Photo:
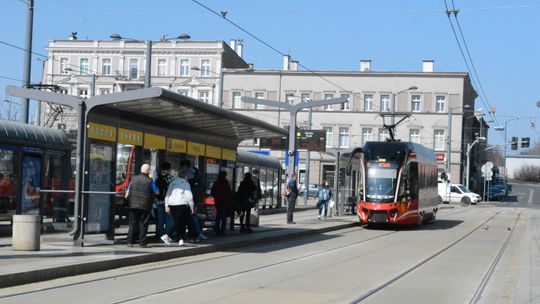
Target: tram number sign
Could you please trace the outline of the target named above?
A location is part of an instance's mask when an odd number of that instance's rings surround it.
[[[288,142],[287,137],[283,137],[279,136],[280,137],[266,137],[260,138],[260,148],[265,148],[273,150],[287,150],[287,146]]]
[[[311,151],[325,151],[326,147],[326,130],[297,130],[297,149],[305,149]]]

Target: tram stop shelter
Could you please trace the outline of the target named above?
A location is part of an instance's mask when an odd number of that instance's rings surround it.
[[[162,161],[170,161],[174,167],[183,159],[188,159],[204,172],[209,185],[220,170],[232,170],[236,161],[236,150],[239,143],[248,139],[287,135],[287,130],[256,119],[156,87],[96,96],[87,99],[53,92],[10,86],[5,90],[8,95],[27,98],[69,107],[77,110],[78,122],[78,130],[86,130],[77,134],[76,154],[72,156],[76,163],[75,189],[70,191],[75,192],[73,228],[72,233],[75,245],[83,246],[85,233],[106,234],[109,240],[115,239],[115,220],[118,216],[116,205],[121,201],[121,195],[130,177],[139,173],[141,163],[149,163],[154,172]]]

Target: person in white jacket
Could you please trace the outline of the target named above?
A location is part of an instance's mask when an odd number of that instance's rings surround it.
[[[189,168],[189,161],[182,161],[178,173],[178,177],[176,178],[169,184],[165,198],[165,210],[167,213],[171,213],[174,219],[174,224],[178,238],[178,243],[181,247],[184,242],[186,231],[186,226],[188,229],[188,237],[193,238],[194,232],[193,230],[191,216],[194,211],[194,207],[193,196],[190,185],[186,179],[187,172]],[[166,233],[161,238],[164,243],[168,245],[171,244],[172,240]]]

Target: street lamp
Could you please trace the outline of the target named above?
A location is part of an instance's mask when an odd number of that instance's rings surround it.
[[[155,41],[148,40],[144,41],[127,37],[123,37],[119,34],[113,34],[109,37],[114,40],[128,40],[142,43],[146,43],[146,61],[145,82],[144,87],[147,88],[151,87],[151,65],[152,49],[152,45]],[[189,35],[184,33],[180,35],[175,38],[164,38],[155,42],[166,41],[175,39],[186,40],[192,37]]]
[[[466,155],[467,157],[466,176],[466,187],[469,188],[469,184],[470,166],[470,152],[474,145],[480,141],[484,141],[487,139],[484,137],[479,137],[471,144],[469,143],[467,147]]]
[[[452,117],[453,109],[457,109],[464,108],[462,109],[470,108],[470,105],[466,105],[455,107],[448,107],[448,132],[447,153],[447,164],[446,162],[447,168],[446,167],[447,172],[447,176],[451,179],[451,152],[452,132]]]
[[[409,88],[401,90],[396,93],[392,93],[392,97],[391,112],[393,114],[395,114],[395,110],[396,98],[399,94],[410,90],[416,90],[419,88],[416,86],[410,86]],[[395,122],[395,118],[396,117],[392,116],[391,120],[392,126]]]

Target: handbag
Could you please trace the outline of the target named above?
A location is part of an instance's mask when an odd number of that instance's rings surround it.
[[[316,208],[320,208],[321,204],[322,204],[322,200],[318,200],[317,205],[316,203]]]
[[[331,199],[330,199],[328,203],[328,208],[334,208],[336,203],[335,200]]]

